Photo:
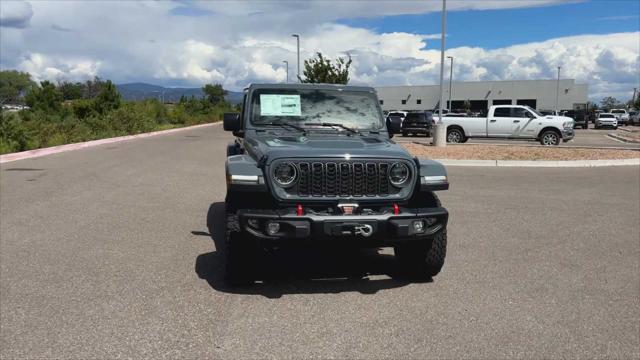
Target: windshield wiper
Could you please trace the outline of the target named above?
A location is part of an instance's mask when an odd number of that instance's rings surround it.
[[[336,127],[341,128],[355,134],[360,134],[360,132],[356,129],[348,127],[339,123],[335,123],[324,122],[320,123],[304,123],[305,126],[313,126],[332,127]]]
[[[284,122],[279,121],[275,121],[271,122],[265,123],[259,125],[268,125],[279,126],[286,129],[287,127],[292,128],[301,132],[302,132],[302,134],[306,136],[306,129],[296,125]]]

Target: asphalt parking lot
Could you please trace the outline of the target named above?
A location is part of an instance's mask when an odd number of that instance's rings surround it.
[[[600,129],[594,129],[593,124],[589,124],[589,129],[575,129],[576,134],[573,140],[567,142],[563,142],[560,146],[566,147],[579,146],[611,148],[621,148],[640,149],[640,144],[636,143],[626,143],[607,136],[607,133],[614,131],[606,128]],[[529,140],[519,140],[485,139],[475,138],[469,140],[466,144],[503,144],[526,145],[540,145],[539,141]],[[412,141],[430,143],[432,142],[432,138],[423,136],[412,136],[404,137],[400,135],[393,138],[398,142]],[[638,129],[638,126],[620,127],[619,129],[627,128],[632,129]]]
[[[409,282],[393,278],[396,266],[389,249],[351,252],[337,248],[312,251],[290,250],[265,255],[261,263],[263,283],[247,289],[225,289],[220,274],[221,255],[214,247],[221,237],[220,213],[225,190],[224,149],[230,137],[217,126],[7,163],[0,166],[0,358],[114,358],[119,357],[178,358],[517,358],[640,358],[640,170],[639,166],[602,168],[450,168],[451,191],[441,193],[441,201],[450,211],[448,258],[442,273],[431,281]]]

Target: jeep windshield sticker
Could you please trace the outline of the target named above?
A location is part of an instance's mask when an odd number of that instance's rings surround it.
[[[260,94],[260,116],[301,116],[301,106],[300,95],[289,95],[267,94]]]

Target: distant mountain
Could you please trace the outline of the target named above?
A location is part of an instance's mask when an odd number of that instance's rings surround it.
[[[197,98],[202,98],[204,95],[201,88],[172,88],[144,83],[129,83],[116,85],[116,86],[124,99],[133,101],[153,98],[160,99],[164,96],[164,102],[178,102],[181,96],[189,97],[193,96]],[[237,92],[229,91],[226,97],[227,101],[234,104],[242,103],[243,92]]]

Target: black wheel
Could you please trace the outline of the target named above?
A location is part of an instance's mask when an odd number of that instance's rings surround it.
[[[618,126],[614,126],[613,129],[616,130],[618,129]]]
[[[407,137],[408,135],[409,134],[405,131],[403,131],[402,134],[403,137]]]
[[[452,143],[461,143],[465,142],[465,137],[463,131],[457,128],[447,129],[447,142]]]
[[[397,260],[402,271],[403,275],[413,278],[417,278],[432,277],[438,274],[442,269],[446,255],[447,235],[446,229],[437,233],[430,239],[422,241],[418,240],[412,241],[405,244],[394,246],[394,252]]]
[[[587,129],[588,128],[588,124],[587,126],[586,124],[582,126],[582,129]]]
[[[541,134],[540,139],[540,143],[545,146],[556,146],[560,144],[561,140],[561,138],[559,134],[555,131],[551,130],[548,130]]]
[[[254,268],[257,252],[256,240],[249,236],[243,236],[241,232],[237,215],[233,214],[227,213],[226,218],[226,232],[224,253],[225,257],[224,277],[225,283],[229,286],[243,286],[252,285],[254,278]]]

